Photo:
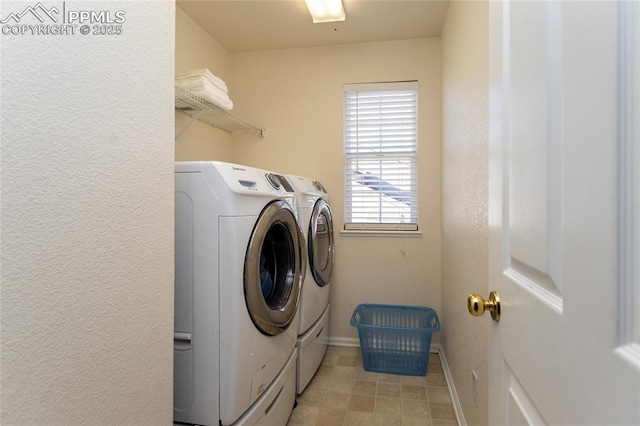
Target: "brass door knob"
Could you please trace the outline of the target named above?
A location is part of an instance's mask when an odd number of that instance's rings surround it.
[[[492,319],[497,322],[500,320],[500,312],[501,314],[499,294],[495,291],[490,292],[489,300],[486,300],[481,296],[477,294],[472,294],[468,296],[468,309],[471,315],[476,316],[482,316],[486,309],[490,311]]]

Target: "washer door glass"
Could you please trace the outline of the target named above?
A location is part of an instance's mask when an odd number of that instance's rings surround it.
[[[329,284],[332,276],[334,260],[334,251],[333,224],[331,212],[328,204],[323,199],[319,199],[314,206],[311,217],[309,230],[308,253],[310,268],[315,281],[318,286],[324,286]]]
[[[250,317],[257,328],[266,335],[276,335],[285,331],[293,319],[297,310],[303,274],[303,238],[293,213],[289,205],[282,201],[274,201],[267,205],[256,222],[246,251],[244,274],[244,286],[245,300]]]

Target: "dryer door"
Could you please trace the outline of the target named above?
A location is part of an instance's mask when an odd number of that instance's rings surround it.
[[[314,206],[311,217],[309,226],[308,239],[308,255],[310,268],[316,284],[321,287],[329,284],[332,276],[334,260],[334,249],[333,224],[331,212],[328,203],[323,199],[319,199]]]
[[[293,319],[297,311],[305,264],[303,255],[304,239],[293,212],[288,204],[283,201],[274,201],[267,205],[260,215],[253,230],[246,252],[244,271],[244,286],[245,300],[250,317],[257,328],[265,335],[277,335],[285,331]]]

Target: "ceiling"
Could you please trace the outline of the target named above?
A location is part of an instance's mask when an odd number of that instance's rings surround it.
[[[344,22],[314,24],[303,0],[199,0],[195,1],[177,0],[177,5],[218,42],[231,53],[293,48],[301,48],[340,44],[436,37],[440,36],[448,5],[448,0],[343,0],[346,17]]]

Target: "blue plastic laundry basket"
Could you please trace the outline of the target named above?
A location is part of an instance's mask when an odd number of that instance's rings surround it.
[[[350,324],[358,329],[364,369],[368,371],[407,375],[422,376],[426,374],[432,334],[440,330],[440,325],[436,312],[432,308],[416,306],[370,304],[360,304],[355,309],[351,318]]]

